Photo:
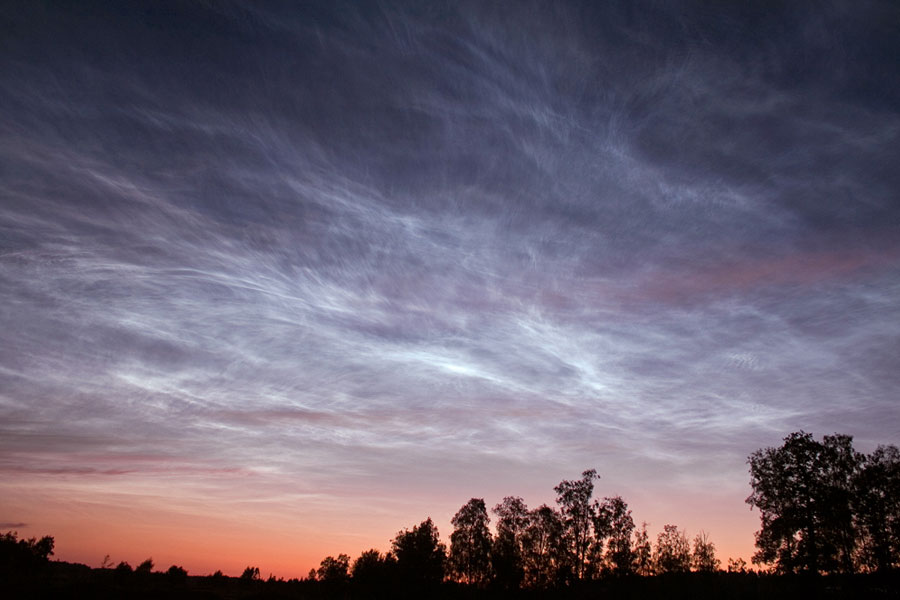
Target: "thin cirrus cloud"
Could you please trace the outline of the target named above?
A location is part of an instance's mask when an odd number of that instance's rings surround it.
[[[637,519],[679,521],[677,494],[688,526],[709,528],[689,508],[709,486],[732,491],[730,512],[746,511],[745,455],[795,429],[850,432],[865,446],[896,441],[898,294],[898,97],[891,8],[875,3],[810,12],[787,3],[765,14],[751,8],[529,6],[512,11],[467,4],[449,7],[279,7],[228,2],[214,7],[175,3],[158,7],[87,6],[82,11],[30,8],[8,17],[20,26],[6,38],[1,80],[0,270],[0,466],[10,500],[2,516],[39,527],[54,520],[25,510],[35,493],[47,503],[67,496],[151,513],[162,494],[187,514],[237,511],[280,519],[301,506],[295,526],[319,542],[297,554],[307,560],[331,547],[311,524],[342,511],[352,520],[374,510],[379,526],[352,543],[384,546],[389,534],[429,513],[449,513],[470,497],[542,490],[593,466],[617,489],[633,492]],[[722,516],[723,546],[747,556],[753,531],[733,531]]]

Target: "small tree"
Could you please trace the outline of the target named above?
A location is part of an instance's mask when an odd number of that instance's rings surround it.
[[[727,562],[727,572],[730,573],[742,573],[742,574],[747,572],[747,564],[744,559],[739,557],[738,559],[729,558]]]
[[[652,549],[647,528],[647,523],[643,521],[641,530],[635,533],[634,547],[634,568],[636,573],[643,576],[647,576],[653,574],[653,562]]]
[[[252,566],[247,566],[240,577],[240,580],[244,582],[251,582],[260,580],[260,572],[258,567]]]
[[[694,538],[693,544],[692,565],[695,571],[702,572],[713,572],[718,570],[721,564],[719,560],[715,557],[715,545],[709,540],[708,535],[702,531]]]
[[[667,524],[658,536],[654,556],[655,570],[657,574],[689,572],[691,564],[691,555],[689,542],[683,531],[679,530],[676,525]]]

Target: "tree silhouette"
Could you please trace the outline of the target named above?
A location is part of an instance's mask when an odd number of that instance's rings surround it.
[[[337,558],[328,556],[321,561],[320,566],[316,572],[316,578],[320,581],[332,583],[344,583],[349,581],[350,556],[344,554],[339,554]]]
[[[859,554],[862,567],[871,570],[885,571],[900,567],[900,450],[894,446],[879,446],[873,453],[864,458],[854,478],[854,509],[860,549]]]
[[[761,512],[761,528],[756,535],[757,552],[752,559],[758,563],[774,563],[779,572],[804,571],[814,573],[852,570],[855,540],[852,503],[854,493],[853,482],[862,457],[852,449],[852,437],[844,435],[825,436],[819,443],[809,434],[801,431],[787,435],[781,447],[756,450],[749,458],[752,493],[745,501]]]
[[[595,506],[594,528],[598,551],[602,546],[604,539],[606,547],[604,567],[607,571],[616,575],[626,575],[634,572],[635,553],[631,541],[635,526],[633,519],[625,501],[619,496],[604,498],[602,502],[597,502]]]
[[[8,532],[0,535],[0,572],[14,573],[19,572],[29,572],[39,568],[46,564],[53,553],[55,543],[53,536],[45,536],[41,538],[18,539],[17,532]]]
[[[666,524],[662,532],[658,534],[656,547],[654,551],[654,565],[656,574],[689,572],[691,564],[691,555],[689,542],[683,531],[679,530],[676,525]]]
[[[853,507],[855,494],[854,481],[865,456],[853,449],[851,436],[839,434],[831,436],[824,436],[822,444],[822,455],[823,467],[821,473],[824,480],[824,495],[821,507],[824,514],[822,529],[825,535],[823,541],[824,549],[822,566],[825,571],[851,573],[855,568],[855,550],[857,539],[854,521]]]
[[[596,470],[590,469],[583,472],[580,480],[564,480],[553,489],[557,494],[557,501],[564,519],[567,561],[573,570],[574,576],[579,579],[584,578],[586,571],[590,568],[588,559],[592,541],[592,525],[596,516],[594,508],[591,502],[595,479],[599,479]]]
[[[747,565],[746,561],[742,558],[732,559],[734,558],[729,558],[727,562],[727,572],[732,573],[747,573]]]
[[[151,573],[154,566],[154,562],[153,562],[152,558],[147,558],[135,568],[135,573],[145,573],[143,574]]]
[[[490,553],[492,544],[492,538],[488,526],[490,519],[483,499],[471,498],[452,518],[451,523],[455,528],[450,537],[451,541],[449,564],[451,571],[460,581],[477,585],[484,585],[489,581],[491,573]]]
[[[647,528],[647,523],[643,521],[641,530],[635,533],[634,547],[634,568],[637,574],[647,576],[653,574],[653,564],[652,549]]]
[[[125,561],[121,561],[115,568],[115,572],[120,575],[125,575],[133,573],[133,569],[129,563]]]
[[[392,543],[393,553],[396,557],[398,570],[401,578],[408,583],[422,585],[432,585],[442,582],[445,573],[446,551],[445,545],[439,541],[439,534],[431,519],[430,517],[411,530],[404,530],[398,533]]]
[[[192,578],[189,586],[187,572],[177,564],[151,576],[153,559],[142,561],[133,576],[130,564],[122,562],[110,573],[108,556],[93,576],[89,567],[48,561],[55,545],[52,536],[19,540],[14,532],[0,535],[0,577],[16,597],[56,597],[70,581],[88,582],[100,596],[117,597],[123,590],[185,597],[199,586],[212,585],[226,597],[341,597],[384,598],[395,597],[478,598],[489,592],[474,587],[492,585],[505,597],[519,597],[513,591],[525,586],[523,597],[546,598],[549,589],[574,597],[612,596],[647,597],[662,589],[680,597],[786,597],[798,594],[811,578],[772,577],[747,570],[745,560],[728,558],[727,574],[721,572],[714,545],[703,530],[690,542],[683,531],[668,523],[651,546],[646,523],[636,532],[630,509],[619,495],[592,501],[595,471],[588,470],[577,481],[564,481],[554,488],[559,508],[543,505],[530,511],[521,497],[506,497],[492,509],[497,517],[496,535],[492,538],[484,499],[472,498],[453,516],[450,557],[431,519],[395,535],[389,554],[367,549],[352,564],[347,554],[325,557],[306,581],[285,581],[270,575],[264,585],[258,567],[247,567],[239,579],[227,578],[219,571],[204,582]],[[749,458],[752,492],[747,502],[761,510],[763,528],[757,533],[758,559],[775,563],[777,572],[840,573],[893,570],[900,566],[900,452],[895,446],[880,446],[869,456],[854,452],[850,436],[834,434],[818,442],[809,434],[798,432],[785,437],[782,447],[757,450]],[[829,597],[890,597],[899,572],[860,577],[829,577]],[[642,580],[621,575],[682,574],[691,571],[720,575]],[[441,586],[448,571],[452,579]]]
[[[700,572],[716,572],[722,563],[715,557],[715,545],[709,540],[708,535],[702,531],[695,536],[693,543],[693,550],[691,560],[694,570]]]
[[[569,560],[569,548],[566,538],[566,527],[561,513],[545,504],[529,512],[528,524],[522,534],[522,544],[525,579],[526,586],[542,588],[564,583],[570,579],[571,567]]]
[[[497,585],[504,589],[517,589],[521,584],[524,578],[523,550],[522,546],[524,533],[529,523],[529,510],[521,497],[504,497],[502,502],[496,505],[492,510],[498,518],[491,556],[492,568]]]
[[[365,586],[381,586],[386,584],[394,578],[395,574],[396,561],[391,553],[383,554],[376,549],[371,549],[364,552],[353,562],[351,570],[352,579],[355,583]]]
[[[184,584],[187,580],[188,573],[183,567],[176,565],[172,565],[166,572],[167,577],[171,583],[179,585]]]

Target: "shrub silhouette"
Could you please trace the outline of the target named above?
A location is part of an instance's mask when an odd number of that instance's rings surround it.
[[[147,558],[135,568],[135,573],[139,573],[146,574],[151,573],[154,566],[153,558]]]
[[[10,573],[29,572],[42,567],[48,563],[50,557],[53,553],[55,543],[53,536],[45,536],[41,538],[19,539],[17,532],[8,532],[0,535],[0,571]]]
[[[182,584],[187,581],[187,571],[183,568],[176,565],[172,565],[166,572],[168,579],[173,583],[178,584]]]
[[[133,568],[131,566],[128,562],[122,561],[115,568],[115,572],[118,574],[130,574],[133,572]]]

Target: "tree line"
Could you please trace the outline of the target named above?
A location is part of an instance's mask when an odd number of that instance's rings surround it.
[[[491,510],[496,519],[495,533],[490,530],[491,519],[483,498],[471,498],[453,517],[449,548],[441,541],[436,527],[430,518],[413,527],[399,532],[392,541],[390,551],[367,550],[353,561],[345,554],[325,557],[318,569],[311,570],[307,579],[333,583],[353,581],[376,585],[399,580],[423,586],[436,585],[445,580],[478,587],[494,587],[509,590],[523,588],[545,589],[603,577],[715,571],[720,568],[714,544],[703,531],[690,541],[685,532],[674,525],[666,525],[652,544],[645,523],[638,529],[626,502],[620,495],[596,499],[593,495],[597,472],[592,469],[583,472],[579,479],[562,481],[555,487],[556,507],[545,504],[530,509],[521,497],[507,496]],[[731,561],[732,570],[745,570],[743,562]]]
[[[602,577],[716,571],[722,569],[713,543],[703,530],[691,540],[676,525],[666,524],[652,545],[645,522],[639,530],[625,501],[619,496],[593,498],[597,471],[585,470],[579,480],[564,480],[555,486],[556,506],[542,505],[530,510],[521,497],[509,496],[490,510],[497,519],[493,534],[484,499],[472,498],[453,516],[449,550],[442,542],[431,518],[396,535],[387,554],[369,549],[352,562],[349,556],[327,557],[308,577],[320,581],[389,581],[397,577],[425,584],[448,580],[481,587],[494,586],[505,589],[558,587]],[[880,446],[869,455],[854,450],[851,435],[835,434],[818,441],[802,430],[785,436],[782,446],[759,449],[749,456],[751,494],[745,501],[760,511],[761,527],[756,534],[757,551],[752,558],[753,563],[777,573],[843,574],[893,571],[900,566],[900,451],[895,445]],[[728,572],[746,572],[747,564],[741,558],[728,560]]]
[[[489,511],[482,497],[469,499],[452,518],[448,548],[430,517],[396,534],[387,553],[371,548],[352,560],[349,555],[327,556],[305,579],[286,582],[270,576],[269,583],[323,587],[325,591],[350,584],[354,589],[410,592],[413,596],[440,585],[456,585],[471,589],[515,591],[578,588],[585,582],[638,582],[637,576],[723,572],[714,544],[703,530],[691,539],[678,526],[667,524],[652,541],[645,522],[638,528],[622,496],[593,497],[598,474],[592,468],[573,480],[564,480],[554,487],[557,502],[529,508],[521,497],[507,496]],[[761,526],[755,537],[758,550],[751,560],[773,574],[804,574],[848,576],[870,573],[889,573],[894,578],[900,570],[900,451],[895,445],[880,446],[869,455],[854,450],[851,436],[836,434],[817,440],[801,430],[784,437],[782,446],[759,449],[748,457],[751,493],[745,502],[760,512]],[[53,537],[21,539],[11,532],[0,535],[0,575],[20,578],[43,573],[55,546]],[[170,585],[188,581],[187,571],[176,565],[157,575],[151,558],[134,568],[124,561],[114,568],[106,556],[99,572],[107,572],[117,583],[151,582],[150,575],[165,576]],[[250,566],[235,580],[247,585],[261,581],[259,568]],[[748,573],[747,564],[741,559],[728,559],[727,573]],[[207,579],[217,585],[232,579],[219,572]],[[306,593],[319,588],[305,586]]]

